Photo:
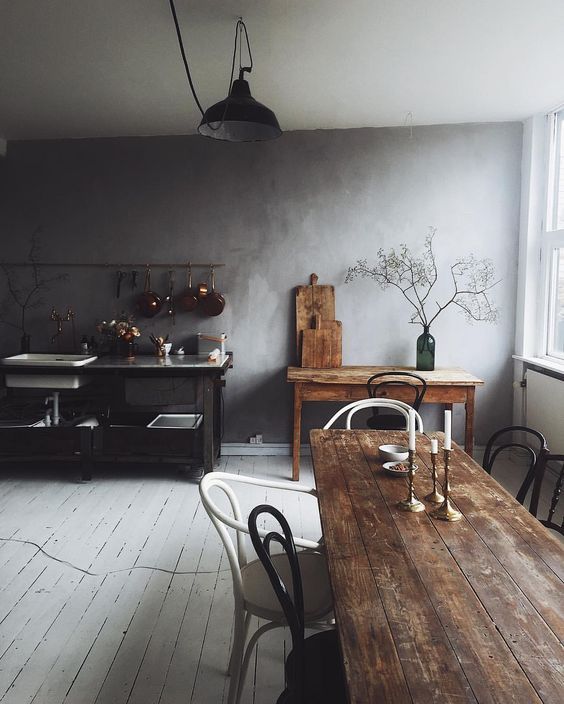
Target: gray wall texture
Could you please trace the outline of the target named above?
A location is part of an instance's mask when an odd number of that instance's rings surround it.
[[[108,262],[158,262],[213,261],[227,264],[218,271],[217,286],[227,297],[226,311],[217,319],[179,312],[174,329],[164,314],[150,321],[139,319],[142,346],[149,352],[148,333],[170,333],[174,342],[193,349],[195,332],[226,332],[236,360],[226,388],[226,441],[242,441],[255,432],[263,432],[265,442],[289,441],[291,429],[292,393],[285,381],[285,367],[294,361],[294,286],[308,282],[311,272],[319,273],[320,282],[336,285],[337,317],[344,323],[344,364],[415,364],[415,340],[421,329],[409,324],[410,309],[397,290],[381,291],[373,281],[361,280],[344,285],[345,270],[359,258],[373,260],[378,249],[406,244],[420,248],[431,225],[437,228],[435,247],[443,275],[438,295],[448,292],[448,266],[455,257],[471,253],[493,259],[501,281],[494,294],[502,313],[499,325],[468,324],[455,308],[447,310],[432,329],[437,341],[437,366],[461,366],[487,381],[477,396],[476,436],[482,443],[492,430],[511,420],[512,392],[511,354],[514,336],[522,126],[519,122],[494,124],[420,127],[413,129],[364,129],[290,132],[271,144],[225,144],[195,136],[28,142],[10,142],[7,157],[0,160],[0,217],[2,261],[25,259],[31,233],[40,226],[41,257],[53,261]],[[110,318],[122,308],[134,310],[134,298],[126,288],[119,302],[115,297],[115,270],[88,268],[67,271],[69,278],[54,285],[30,316],[33,350],[47,350],[54,325],[48,320],[51,307],[75,309],[77,333],[93,334],[96,319]],[[309,405],[304,414],[305,430],[325,421],[334,406]],[[18,331],[2,326],[1,352],[18,352]],[[443,427],[438,409],[426,409],[427,430]],[[153,272],[153,288],[166,293],[167,272]],[[455,434],[461,439],[463,408],[455,411]]]

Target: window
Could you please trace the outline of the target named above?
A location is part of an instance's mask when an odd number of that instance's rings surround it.
[[[543,355],[564,361],[564,109],[549,116],[550,135],[547,193],[547,205],[542,245],[542,260],[544,264],[546,294],[543,317],[545,330]]]

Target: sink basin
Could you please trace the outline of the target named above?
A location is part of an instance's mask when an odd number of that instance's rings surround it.
[[[7,387],[18,388],[32,388],[56,390],[61,389],[77,389],[92,381],[89,376],[82,374],[66,374],[40,373],[31,374],[19,373],[5,373],[5,383]],[[0,362],[4,366],[14,366],[36,368],[51,367],[60,367],[69,368],[82,367],[97,359],[98,356],[70,354],[49,354],[27,353],[4,358]]]
[[[97,359],[97,356],[73,354],[56,354],[48,353],[44,354],[36,353],[26,353],[5,358],[0,361],[4,365],[30,366],[37,367],[50,367],[54,366],[65,367],[81,367]]]

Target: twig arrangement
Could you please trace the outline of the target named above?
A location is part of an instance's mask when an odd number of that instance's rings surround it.
[[[42,277],[40,267],[38,263],[40,255],[40,242],[41,228],[38,227],[31,236],[30,245],[27,256],[31,280],[26,285],[16,274],[14,268],[7,264],[0,264],[2,270],[6,278],[8,294],[2,303],[0,315],[0,323],[19,330],[23,335],[27,335],[26,322],[26,314],[31,309],[37,308],[45,302],[41,294],[48,290],[53,283],[67,279],[66,273],[47,278]],[[12,312],[15,305],[19,310],[17,322],[14,322]]]
[[[435,301],[437,309],[433,312],[429,312],[426,307],[430,302],[430,295],[438,279],[438,270],[433,245],[436,228],[430,228],[429,234],[426,238],[422,256],[415,256],[405,244],[401,244],[398,251],[392,249],[386,254],[382,248],[377,252],[377,263],[370,267],[366,259],[358,260],[356,266],[349,267],[344,283],[349,283],[358,277],[374,279],[383,289],[393,286],[398,289],[415,310],[410,319],[410,323],[419,324],[428,329],[438,316],[452,304],[462,310],[468,322],[481,321],[493,323],[497,322],[499,311],[490,298],[490,290],[501,281],[496,278],[492,261],[488,259],[478,259],[473,255],[457,259],[450,267],[450,273],[453,289],[450,298],[443,302]]]

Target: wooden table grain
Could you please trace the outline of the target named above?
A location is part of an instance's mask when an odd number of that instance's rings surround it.
[[[407,480],[386,475],[377,454],[380,444],[407,440],[403,432],[312,430],[310,438],[338,630],[350,700],[352,704],[420,702],[496,702],[561,704],[564,699],[564,545],[456,445],[451,456],[453,501],[464,516],[457,524],[438,521],[428,515],[433,506],[427,503],[425,513],[403,513],[395,505],[407,495]],[[416,491],[420,499],[431,491],[429,439],[418,435]]]
[[[427,388],[423,403],[442,403],[446,409],[452,409],[453,404],[462,402],[465,406],[465,450],[472,455],[473,447],[475,393],[477,386],[483,385],[484,381],[460,368],[438,368],[432,371],[417,371],[412,367],[386,366],[343,366],[336,368],[319,369],[298,367],[287,367],[287,381],[294,384],[293,433],[293,457],[292,480],[299,480],[299,469],[302,407],[304,402],[339,401],[348,402],[367,398],[368,394],[366,386],[368,379],[377,372],[388,372],[392,380],[394,371],[410,371],[416,373],[427,381]],[[383,388],[379,395],[383,397],[392,394],[395,399],[413,403],[413,394],[408,390],[396,387],[392,390]]]

